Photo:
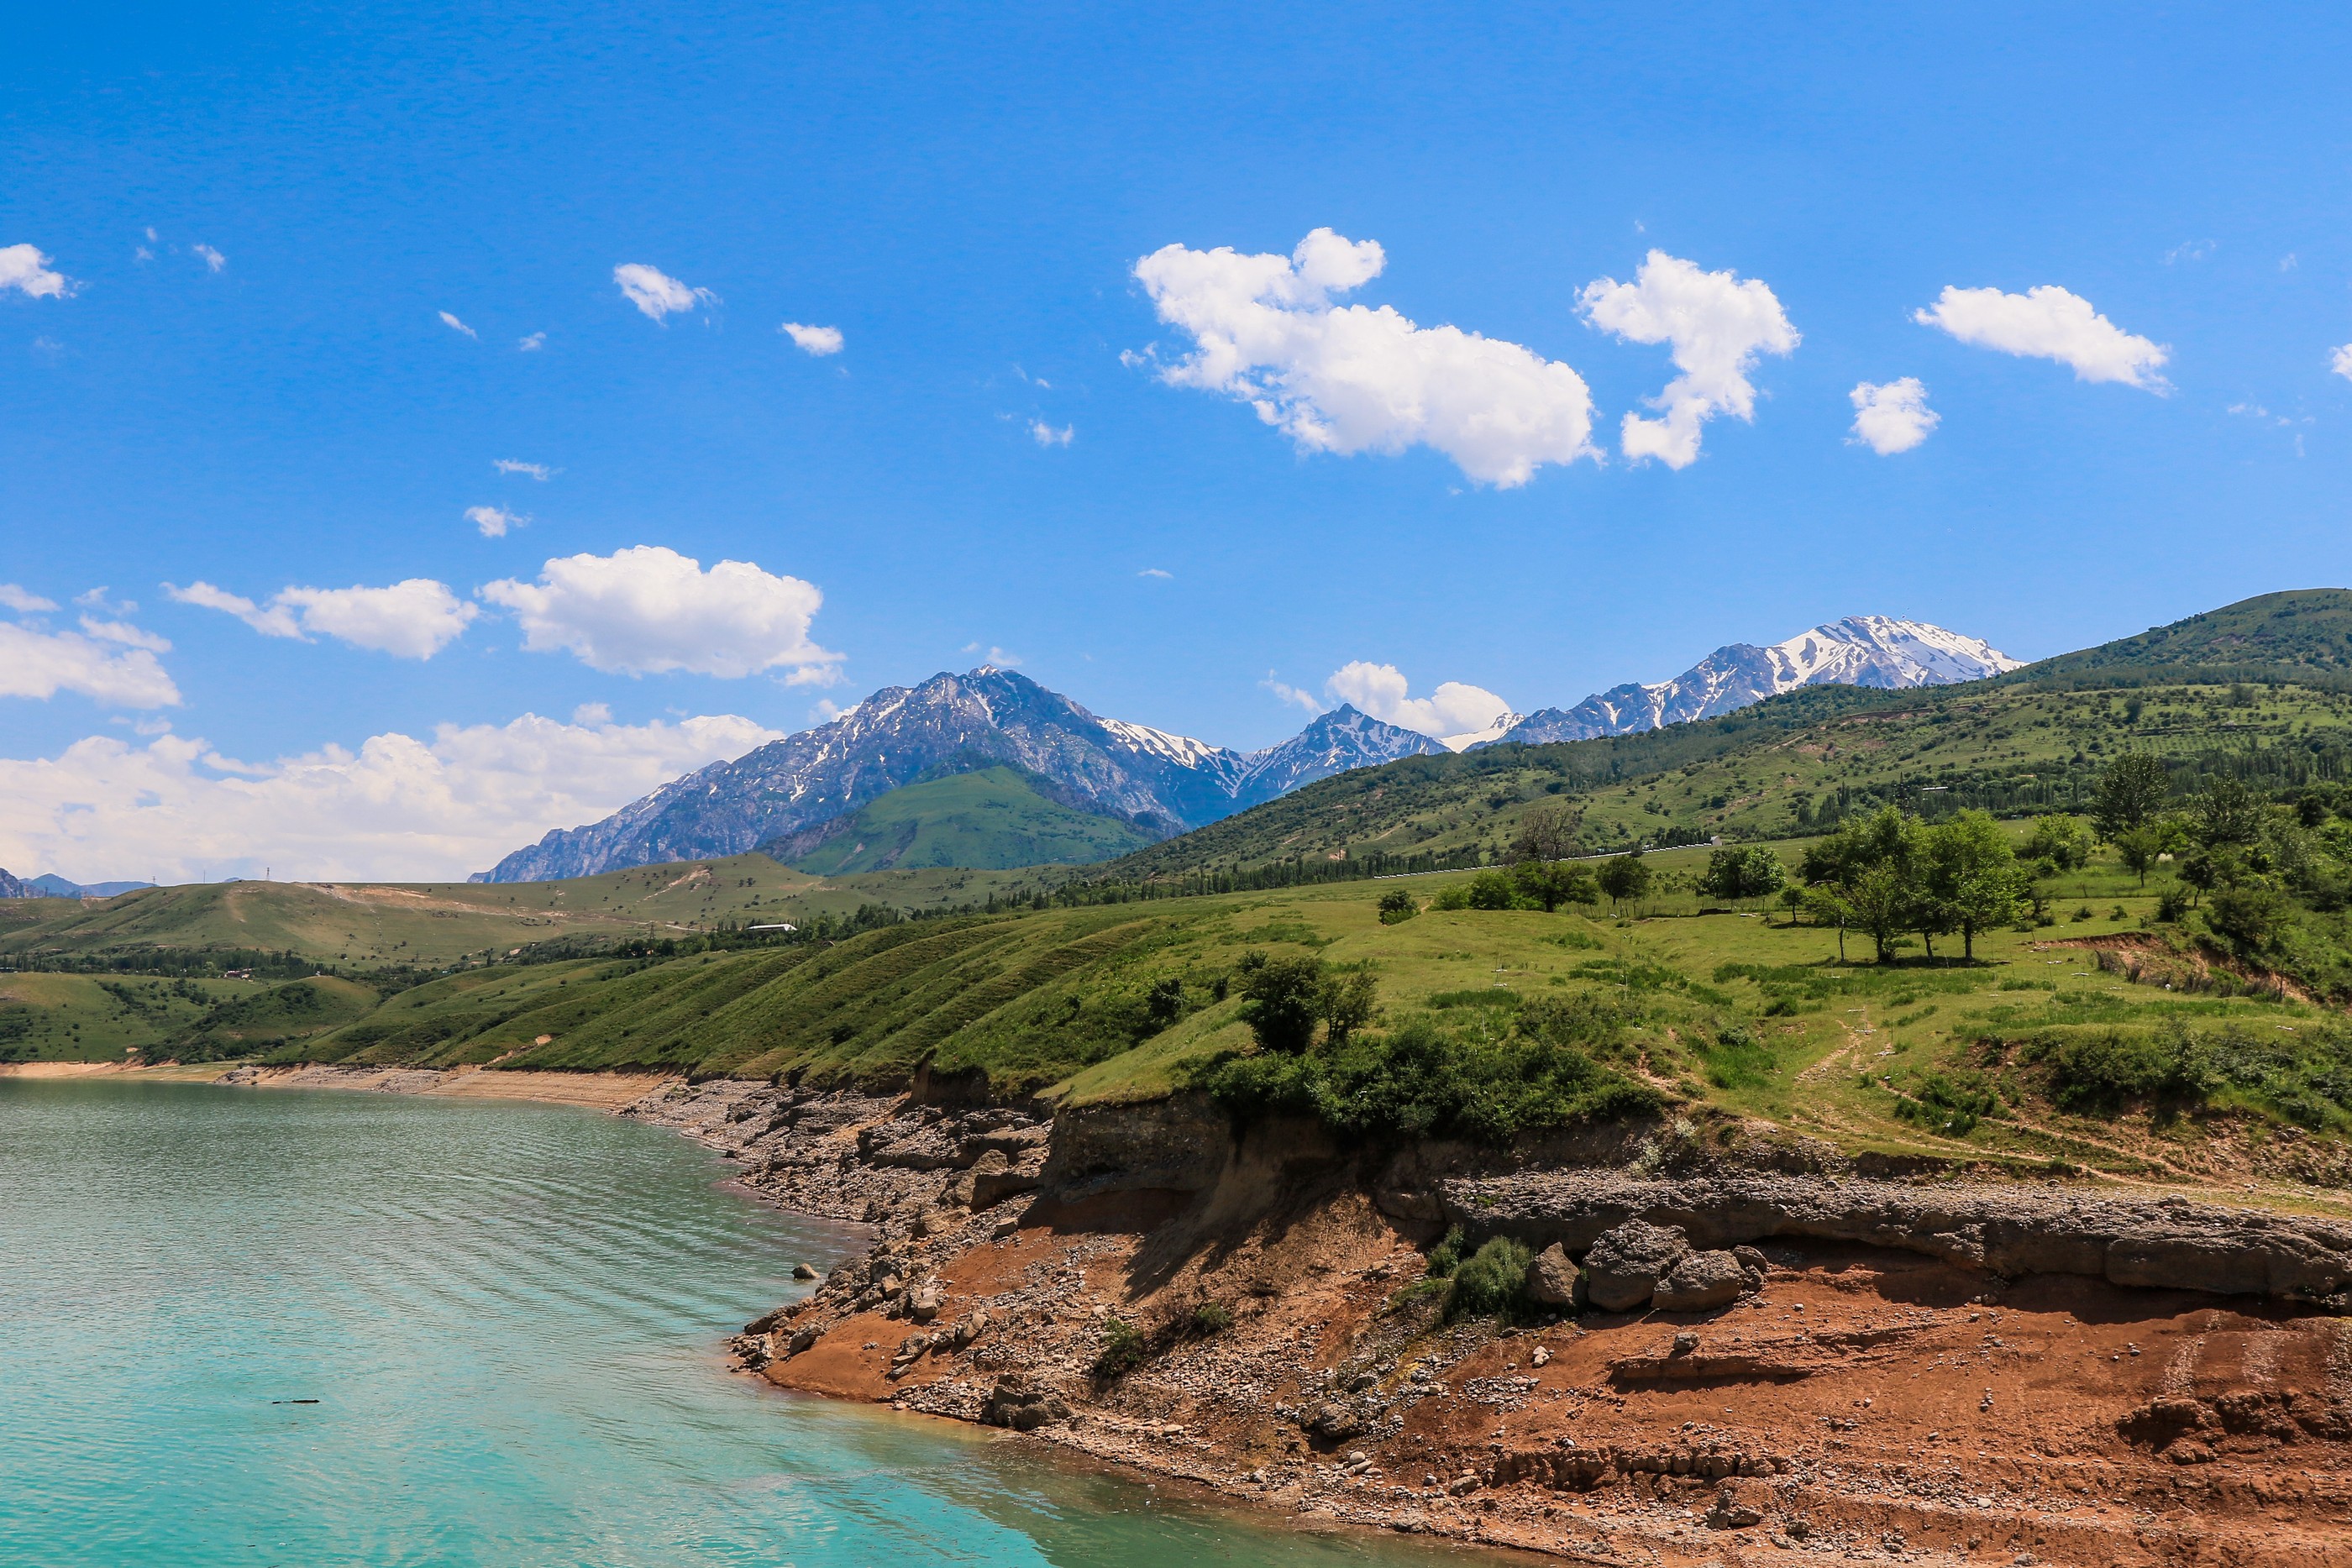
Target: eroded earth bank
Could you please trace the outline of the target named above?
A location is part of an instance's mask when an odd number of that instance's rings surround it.
[[[1497,1162],[1447,1145],[1377,1157],[1339,1150],[1310,1125],[1267,1124],[1237,1136],[1222,1112],[1185,1100],[1066,1113],[817,1092],[723,1080],[656,1091],[629,1113],[684,1130],[741,1161],[744,1185],[785,1207],[873,1226],[874,1246],[735,1342],[745,1366],[782,1386],[985,1424],[1285,1511],[1608,1563],[1740,1563],[1811,1552],[1831,1561],[2283,1565],[2352,1563],[2352,1226],[2069,1187],[1867,1175],[1801,1145],[1728,1155],[1666,1125]],[[1507,1234],[1537,1254],[1527,1287],[1543,1304],[1517,1325],[1447,1312],[1425,1254],[1455,1228],[1468,1246]]]

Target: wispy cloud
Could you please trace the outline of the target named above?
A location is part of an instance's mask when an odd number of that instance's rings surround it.
[[[2080,382],[2118,382],[2162,394],[2171,390],[2159,370],[2168,360],[2168,350],[2148,339],[2126,332],[2094,308],[2090,302],[2061,287],[2043,284],[2019,295],[1991,287],[1971,288],[1947,286],[1934,305],[1914,312],[1916,322],[1941,329],[1960,341],[2023,357],[2043,357],[2070,366]]]
[[[332,590],[301,587],[284,588],[264,605],[200,580],[184,588],[166,583],[163,590],[176,601],[232,614],[263,635],[306,640],[309,634],[323,634],[362,648],[419,660],[428,659],[455,639],[480,614],[479,607],[457,600],[446,584],[429,579],[412,579],[380,588],[360,586]]]
[[[1138,577],[1165,580],[1172,579],[1173,574],[1166,570],[1154,567],[1143,569],[1137,573]]]
[[[494,470],[506,475],[522,475],[540,482],[545,482],[560,470],[542,464],[509,459],[493,460]]]
[[[455,315],[447,310],[442,310],[437,313],[440,320],[452,329],[471,339],[478,340],[478,336],[476,330]]]
[[[2163,254],[2162,262],[2168,266],[2201,261],[2210,256],[2218,246],[2212,239],[2200,239],[2185,242],[2172,247]]]
[[[694,287],[646,264],[633,264],[616,266],[612,276],[625,298],[645,315],[659,323],[669,314],[688,312],[703,305],[719,302],[719,297],[707,288]]]
[[[1055,428],[1043,421],[1033,419],[1028,427],[1029,433],[1037,444],[1046,448],[1069,446],[1075,439],[1075,427],[1070,425]]]
[[[494,506],[481,505],[467,508],[463,516],[476,525],[483,538],[501,538],[511,528],[527,526],[530,519],[528,516]]]
[[[547,335],[544,331],[538,331],[527,335],[518,340],[518,351],[526,352],[537,352],[543,349]]]
[[[23,613],[37,613],[56,611],[58,607],[56,602],[35,594],[14,583],[0,583],[0,606]]]
[[[1325,705],[1310,692],[1280,681],[1273,671],[1269,671],[1266,676],[1258,683],[1261,688],[1270,693],[1284,704],[1299,706],[1309,715],[1318,716],[1327,710]]]
[[[218,250],[206,244],[197,243],[190,247],[193,253],[203,260],[211,273],[216,274],[224,269],[227,264],[227,258]]]
[[[87,632],[47,632],[33,626],[0,622],[0,695],[47,700],[61,691],[77,693],[110,706],[149,709],[180,704],[177,688],[154,654],[170,644],[131,627],[86,622]]]
[[[780,325],[779,331],[789,337],[797,347],[812,356],[822,357],[839,353],[845,346],[845,336],[837,328],[787,321]]]

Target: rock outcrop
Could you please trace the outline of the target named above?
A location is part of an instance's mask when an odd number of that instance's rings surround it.
[[[1639,1302],[1675,1263],[1654,1239],[1623,1257],[1613,1245],[1597,1269],[1591,1256],[1610,1234],[1638,1222],[1644,1239],[1671,1229],[1704,1249],[1778,1238],[1845,1241],[1917,1253],[2011,1277],[2040,1273],[2089,1276],[2118,1285],[2261,1296],[2352,1311],[2352,1226],[2339,1221],[2199,1204],[2179,1197],[2139,1201],[2053,1187],[1757,1175],[1654,1177],[1616,1171],[1538,1171],[1441,1182],[1438,1195],[1444,1216],[1477,1238],[1507,1234],[1532,1246],[1584,1254],[1593,1304],[1617,1311]]]

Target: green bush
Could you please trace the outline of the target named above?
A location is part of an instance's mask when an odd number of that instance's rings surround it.
[[[1450,1228],[1440,1242],[1426,1254],[1426,1272],[1432,1278],[1450,1278],[1460,1265],[1462,1251],[1466,1243],[1466,1236],[1461,1227],[1456,1226]]]
[[[2203,1103],[2209,1085],[2200,1041],[2178,1025],[2155,1037],[2116,1031],[2074,1036],[2045,1045],[2036,1053],[2048,1068],[2050,1098],[2063,1109],[2086,1113],[2110,1113],[2130,1102],[2148,1102],[2169,1105],[2192,1105]]]
[[[1402,888],[1396,888],[1384,893],[1378,902],[1377,908],[1381,923],[1384,925],[1397,924],[1414,917],[1420,912],[1419,905],[1411,893]]]
[[[1104,1326],[1104,1344],[1092,1367],[1094,1376],[1100,1381],[1114,1381],[1141,1364],[1148,1358],[1149,1347],[1147,1337],[1133,1326],[1116,1317],[1106,1320]]]
[[[1372,1141],[1405,1137],[1458,1137],[1490,1145],[1584,1121],[1620,1119],[1655,1111],[1664,1102],[1658,1092],[1598,1062],[1592,1051],[1612,1048],[1622,1036],[1622,1021],[1588,998],[1544,998],[1521,1007],[1507,1037],[1455,1036],[1424,1015],[1384,1032],[1352,1036],[1309,1053],[1224,1057],[1207,1065],[1195,1080],[1229,1110],[1246,1120],[1276,1113],[1315,1116],[1343,1136]]]
[[[1195,1307],[1191,1316],[1191,1327],[1195,1335],[1205,1337],[1223,1333],[1232,1326],[1234,1320],[1232,1312],[1222,1304],[1214,1302],[1204,1302]]]
[[[1494,1238],[1484,1244],[1454,1270],[1446,1307],[1447,1316],[1515,1316],[1523,1307],[1525,1277],[1534,1255],[1525,1244],[1506,1237]]]

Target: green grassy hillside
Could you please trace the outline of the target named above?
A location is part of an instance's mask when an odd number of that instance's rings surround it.
[[[135,1052],[145,1060],[218,1061],[242,1059],[298,1043],[366,1014],[380,999],[373,989],[327,977],[279,984],[131,975],[114,977],[44,973],[0,975],[0,1062],[120,1061]]]
[[[1608,1070],[1724,1136],[1807,1134],[1853,1151],[2042,1166],[2053,1161],[2148,1176],[2218,1168],[2342,1170],[2352,1113],[2352,1043],[2329,1009],[2231,974],[2179,927],[2154,919],[2164,888],[2104,861],[2049,882],[2050,924],[1980,936],[1976,964],[1868,963],[1868,944],[1785,915],[1715,912],[1681,886],[1616,919],[1596,911],[1434,910],[1383,924],[1379,897],[1402,886],[1423,906],[1467,874],[913,923],[834,946],[645,960],[492,967],[399,993],[360,1021],[276,1053],[280,1060],[687,1071],[900,1088],[922,1071],[1074,1103],[1148,1098],[1208,1079],[1218,1062],[1255,1051],[1241,998],[1251,957],[1318,959],[1330,973],[1370,975],[1387,1034],[1423,1021],[1454,1051],[1475,1055],[1563,1001],[1598,1009],[1616,1024],[1594,1051]],[[1653,857],[1669,883],[1684,882],[1706,855],[1694,849]],[[2165,1065],[2187,1052],[2201,1064],[2189,1079]]]
[[[726,926],[850,915],[867,904],[909,911],[985,903],[992,894],[1037,883],[1034,874],[943,868],[862,875],[813,876],[756,853],[713,861],[639,868],[588,878],[529,883],[328,884],[241,882],[148,889],[94,903],[56,899],[0,901],[0,964],[26,968],[184,957],[194,971],[249,965],[259,956],[290,955],[307,963],[363,976],[380,970],[431,970],[551,942],[587,949],[637,938],[681,937]]]
[[[1832,688],[1791,694],[1724,718],[1635,736],[1540,747],[1503,746],[1445,758],[1419,758],[1320,781],[1284,799],[1112,862],[1094,874],[1102,881],[1184,883],[1286,860],[1316,863],[1423,856],[1441,863],[1501,860],[1529,810],[1554,802],[1576,811],[1586,852],[1612,852],[1638,842],[1774,838],[1810,831],[1884,801],[1899,801],[1931,815],[1970,805],[2006,814],[2081,808],[2105,762],[2126,749],[2158,753],[2188,776],[2221,768],[2287,789],[2352,779],[2352,688],[2341,693],[2295,682],[2170,685],[2153,682],[2121,690],[2051,689],[2030,683],[1988,683],[1885,694]]]
[[[1013,768],[999,766],[911,785],[883,795],[847,818],[790,841],[762,846],[763,852],[818,876],[952,867],[1001,870],[1055,863],[1085,863],[1108,860],[1148,845],[1154,838],[1123,820],[1076,810],[1045,798],[1027,777]]]
[[[2352,590],[2321,589],[2279,592],[2257,597],[2097,647],[2048,659],[2001,679],[2011,684],[2088,675],[2117,685],[2137,674],[2158,675],[2177,682],[2193,679],[2273,678],[2290,674],[2315,681],[2352,680]]]

